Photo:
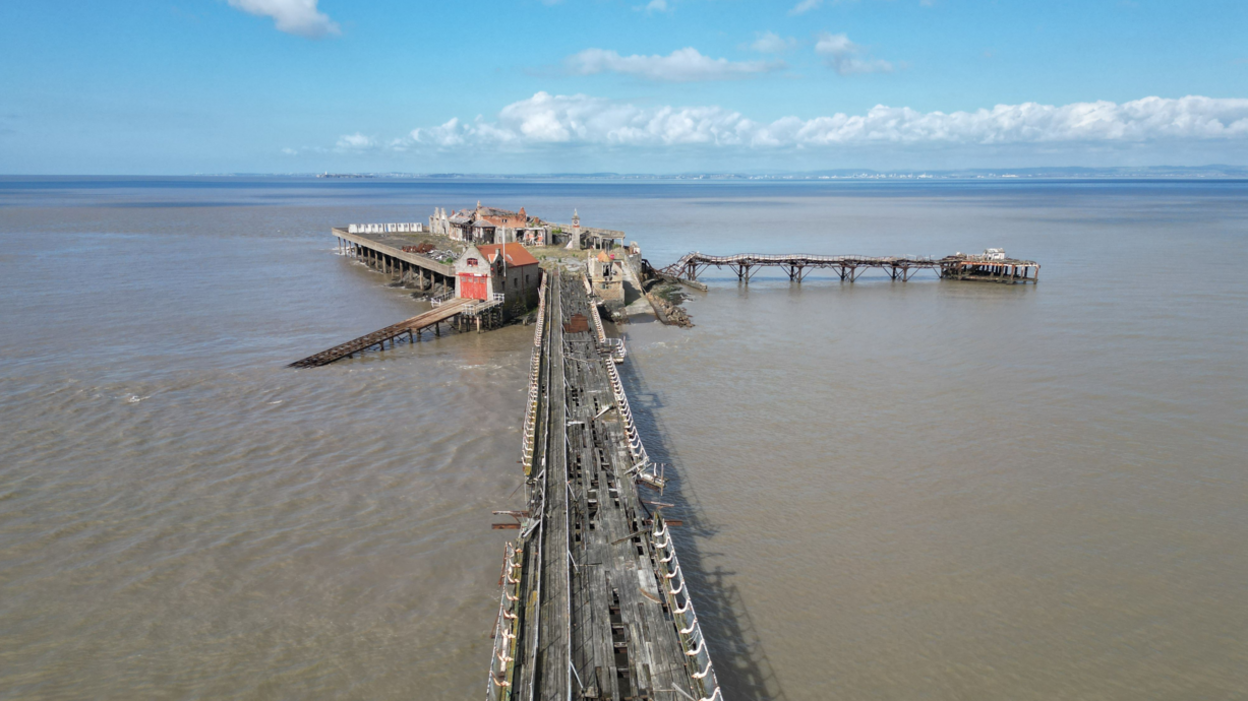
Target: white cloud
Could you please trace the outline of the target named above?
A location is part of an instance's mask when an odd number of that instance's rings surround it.
[[[361,150],[371,148],[376,146],[376,141],[372,138],[357,132],[357,133],[349,135],[344,135],[339,138],[336,145],[337,149],[352,150]]]
[[[840,75],[845,75],[865,73],[890,72],[894,71],[894,66],[890,61],[863,56],[862,47],[849,40],[845,33],[833,34],[822,32],[817,37],[815,52],[824,58],[825,62]]]
[[[791,50],[797,46],[797,39],[792,37],[783,38],[771,31],[767,31],[757,35],[756,40],[749,44],[748,48],[757,52],[777,54],[786,52]]]
[[[802,0],[789,11],[790,16],[800,15],[812,10],[819,8],[823,4],[823,0]]]
[[[650,0],[650,2],[642,8],[646,13],[651,14],[655,12],[665,12],[669,11],[667,0]]]
[[[317,9],[318,0],[228,0],[230,6],[258,16],[266,16],[274,19],[276,30],[311,38],[317,38],[341,33],[339,25]]]
[[[769,123],[754,122],[739,113],[714,106],[692,107],[644,107],[583,95],[562,96],[539,92],[532,97],[503,107],[496,122],[451,120],[438,127],[415,129],[404,143],[413,147],[423,145],[446,149],[526,149],[563,145],[635,147],[699,146],[768,149],[801,149],[844,146],[903,145],[1101,144],[1106,145],[1169,141],[1248,140],[1248,99],[1228,99],[1191,96],[1178,99],[1151,97],[1120,104],[1106,101],[1077,103],[1060,106],[1026,103],[965,112],[921,112],[908,108],[879,105],[861,115],[836,114],[808,119],[785,117]]]
[[[783,61],[732,61],[722,58],[715,59],[704,55],[690,47],[677,50],[666,56],[656,55],[645,56],[641,55],[623,56],[614,51],[592,48],[569,57],[564,61],[568,72],[580,75],[590,75],[611,72],[635,76],[655,81],[682,82],[723,80],[747,77],[751,75],[781,70],[787,67]]]

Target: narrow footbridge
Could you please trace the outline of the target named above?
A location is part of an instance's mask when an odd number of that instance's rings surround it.
[[[692,252],[659,272],[679,279],[696,280],[699,273],[710,267],[727,267],[735,273],[740,281],[748,284],[752,276],[765,267],[777,267],[786,272],[790,280],[799,283],[812,270],[829,269],[837,273],[842,281],[854,282],[863,272],[873,269],[882,271],[892,279],[905,282],[922,270],[934,270],[943,279],[977,280],[1008,283],[1037,281],[1040,266],[1037,262],[979,255],[957,254],[941,258],[927,257],[875,257],[852,255],[770,254],[741,254],[718,256]]]
[[[419,337],[420,332],[433,326],[436,334],[440,329],[440,324],[460,315],[476,311],[484,304],[473,299],[452,298],[429,311],[338,345],[321,352],[291,363],[288,367],[305,368],[322,366],[354,355],[375,346],[384,351],[387,340],[393,345],[400,336],[407,336],[409,341]]]
[[[674,525],[640,499],[642,488],[660,490],[664,484],[642,445],[616,365],[622,356],[606,336],[585,277],[551,272],[543,281],[531,366],[521,459],[526,478],[527,510],[495,512],[513,516],[517,521],[495,527],[519,529],[518,537],[506,543],[487,694],[489,701],[589,699],[722,700],[710,655],[669,530]]]

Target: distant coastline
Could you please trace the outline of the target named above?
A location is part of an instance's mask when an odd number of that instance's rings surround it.
[[[527,173],[523,174],[376,172],[234,172],[163,174],[90,173],[34,174],[12,173],[0,174],[0,180],[78,178],[202,178],[206,177],[261,178],[297,178],[343,180],[387,180],[544,181],[669,182],[827,182],[836,181],[879,182],[1060,180],[1065,181],[1187,181],[1248,180],[1248,166],[1208,165],[1204,166],[1168,166],[1092,168],[1080,167],[890,171],[851,169],[780,173],[696,172],[672,174],[595,172],[585,173]]]
[[[1085,167],[1044,167],[997,169],[905,170],[886,171],[867,169],[845,169],[793,172],[749,173],[743,172],[694,172],[671,174],[598,172],[582,173],[540,173],[518,174],[377,172],[339,173],[225,173],[196,175],[239,176],[270,176],[363,179],[383,179],[548,180],[669,181],[821,181],[844,180],[888,181],[955,180],[1076,179],[1100,180],[1105,179],[1160,180],[1193,179],[1248,179],[1248,166],[1212,164],[1200,166]]]

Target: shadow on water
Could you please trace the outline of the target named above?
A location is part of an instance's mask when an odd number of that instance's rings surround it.
[[[718,565],[709,570],[705,558],[723,554],[702,550],[698,543],[712,543],[718,530],[711,515],[705,514],[691,485],[681,478],[675,455],[669,448],[664,427],[658,416],[664,404],[661,394],[650,387],[635,362],[622,365],[621,377],[634,410],[634,416],[648,453],[655,462],[667,464],[667,485],[662,497],[647,489],[642,496],[649,501],[662,501],[673,506],[665,508],[664,515],[684,521],[684,527],[673,530],[682,569],[688,572],[695,609],[706,634],[716,674],[726,699],[767,699],[779,701],[787,699],[763,646],[761,638],[733,578],[734,573]]]

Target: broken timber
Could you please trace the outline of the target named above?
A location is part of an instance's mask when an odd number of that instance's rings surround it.
[[[526,477],[528,508],[517,538],[506,543],[499,611],[487,687],[489,701],[552,699],[689,699],[693,701],[723,700],[667,523],[659,512],[647,516],[639,500],[637,477],[652,468],[639,436],[595,304],[578,278],[551,272],[543,281],[523,433],[522,462]]]

